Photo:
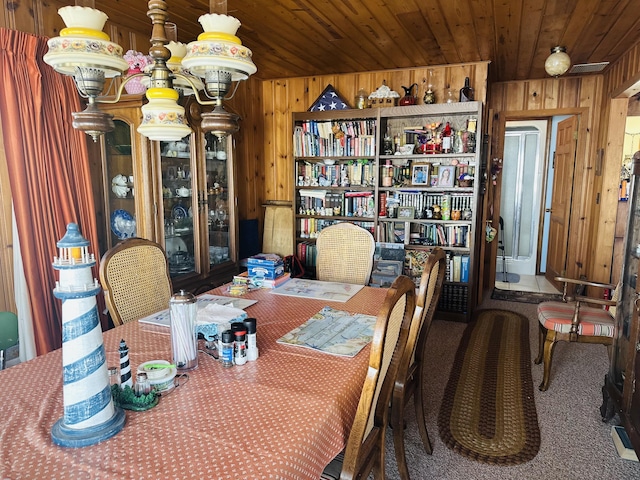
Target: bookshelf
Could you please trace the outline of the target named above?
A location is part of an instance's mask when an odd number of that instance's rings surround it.
[[[349,221],[369,230],[380,244],[404,248],[404,272],[418,283],[426,257],[435,246],[441,246],[448,255],[448,271],[438,310],[439,317],[467,322],[476,301],[475,292],[470,286],[474,284],[478,261],[475,246],[478,233],[478,217],[481,163],[480,158],[482,107],[480,102],[409,106],[293,114],[293,134],[295,170],[294,191],[295,204],[294,239],[297,254],[311,273],[315,265],[315,239],[322,229],[337,222]]]

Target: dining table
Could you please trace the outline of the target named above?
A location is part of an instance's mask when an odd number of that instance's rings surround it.
[[[63,416],[62,350],[56,350],[0,372],[0,479],[181,479],[313,479],[318,477],[330,460],[344,448],[353,421],[367,369],[370,344],[353,357],[344,357],[298,346],[279,343],[278,339],[302,324],[326,306],[352,313],[377,315],[384,301],[386,289],[364,287],[346,302],[335,302],[320,298],[303,298],[274,294],[268,288],[250,291],[242,297],[258,301],[245,309],[248,316],[257,319],[258,360],[225,368],[220,361],[204,353],[198,354],[198,366],[181,378],[178,386],[162,394],[157,405],[146,411],[126,411],[126,421],[122,430],[112,437],[94,445],[77,448],[60,447],[52,442],[50,434],[53,424]],[[171,341],[168,327],[133,321],[103,332],[103,338],[108,366],[118,366],[120,340],[127,343],[132,372],[143,362],[160,359],[171,361]],[[226,295],[226,286],[206,293]]]

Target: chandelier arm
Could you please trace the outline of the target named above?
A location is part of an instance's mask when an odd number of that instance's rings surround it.
[[[237,81],[235,82],[235,86],[233,90],[233,91],[230,96],[226,97],[224,97],[224,100],[231,100],[234,96],[237,91],[238,88],[240,83],[241,82]]]
[[[122,81],[115,94],[115,98],[107,100],[100,97],[95,99],[97,103],[106,104],[114,104],[121,100],[122,93],[126,84],[131,80],[135,78],[141,77],[148,76],[147,74],[143,73],[138,73],[125,77]]]
[[[189,84],[193,91],[193,94],[198,104],[205,106],[212,105],[217,105],[220,99],[216,98],[208,97],[213,99],[209,100],[204,100],[200,98],[199,88],[191,78],[191,77],[175,71],[172,75],[177,78],[184,80]]]
[[[231,95],[227,97],[223,97],[213,96],[209,95],[206,88],[203,90],[206,97],[216,102],[219,100],[231,100],[234,96],[239,86],[240,82],[236,80],[235,85],[233,91]],[[207,105],[213,103],[206,103]],[[205,103],[202,104],[205,105]]]

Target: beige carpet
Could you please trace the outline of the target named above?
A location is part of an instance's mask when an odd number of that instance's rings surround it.
[[[466,326],[462,323],[434,320],[427,341],[426,361],[428,365],[424,388],[427,425],[433,447],[433,455],[427,455],[424,451],[413,415],[413,408],[407,408],[405,439],[408,465],[412,480],[432,479],[443,480],[511,480],[515,479],[552,480],[640,479],[640,463],[619,459],[610,436],[610,425],[602,422],[599,410],[602,400],[601,389],[608,366],[606,347],[599,345],[576,344],[570,345],[560,342],[555,349],[551,385],[547,392],[534,391],[541,437],[540,449],[535,458],[524,464],[509,466],[483,464],[460,456],[446,447],[438,435],[437,418],[458,345]],[[528,317],[532,352],[531,365],[534,386],[542,380],[542,365],[533,365],[533,355],[537,348],[537,332],[536,305],[487,299],[481,307],[513,310]],[[399,480],[394,454],[392,432],[388,431],[386,447],[386,479]]]

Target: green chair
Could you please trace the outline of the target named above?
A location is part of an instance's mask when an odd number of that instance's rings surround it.
[[[0,313],[0,370],[4,369],[5,351],[9,348],[18,344],[18,318],[16,314],[12,312],[5,311]]]

